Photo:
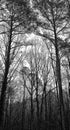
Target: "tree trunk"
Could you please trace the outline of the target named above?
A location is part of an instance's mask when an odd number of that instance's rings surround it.
[[[69,98],[70,96],[70,57],[68,55],[67,59],[68,57],[69,69],[68,80],[69,84],[68,82],[69,86],[68,84],[69,89],[68,87],[69,91]],[[70,51],[70,50],[69,49],[69,51]]]
[[[61,76],[61,72],[60,61],[59,56],[58,45],[57,40],[56,27],[55,29],[56,25],[55,27],[55,22],[53,18],[54,28],[54,33],[55,41],[55,45],[56,59],[56,70],[57,82],[59,90],[59,96],[60,106],[60,110],[61,124],[61,130],[65,130],[65,117],[64,104],[63,98],[62,85]]]
[[[33,117],[34,113],[33,102],[33,79],[31,75],[31,130],[33,129],[33,124],[32,126],[33,122]]]
[[[40,121],[41,121],[43,113],[43,109],[44,97],[44,87],[43,90],[41,101],[40,112]]]
[[[39,111],[39,104],[38,93],[39,89],[38,76],[38,65],[37,60],[36,49],[36,45],[35,47],[35,63],[36,73],[35,71],[36,79],[36,106],[37,112],[36,110],[37,120],[37,129],[41,128],[40,127],[39,124],[40,126],[40,122]]]
[[[70,129],[70,119],[69,121],[70,117],[70,60],[69,56],[67,56],[69,68],[67,72],[68,82],[68,88],[67,101],[67,107],[66,120],[66,126],[68,130]],[[70,50],[69,51],[70,53]]]
[[[49,96],[48,94],[49,98],[48,103],[49,108],[48,106],[49,112],[49,130],[54,129],[50,126],[52,126],[51,122],[52,124],[51,120],[52,114],[51,101],[51,92],[49,92]]]
[[[45,130],[47,130],[47,105],[46,92],[46,86],[47,82],[45,83],[44,84],[44,92],[45,96],[44,94],[45,98],[44,96],[45,100]]]
[[[12,20],[12,16],[11,18],[11,23],[10,28],[9,37],[8,46],[6,54],[5,67],[4,75],[3,79],[1,92],[0,103],[0,125],[3,125],[4,115],[5,99],[6,97],[7,84],[7,80],[8,76],[7,78],[8,74],[10,65],[10,52],[12,39],[12,24],[13,26]]]
[[[44,88],[45,100],[45,123],[47,120],[47,106],[46,95],[46,84],[44,84]]]
[[[32,126],[33,122],[33,116],[34,118],[33,114],[34,116],[33,112],[34,114],[33,106],[33,94],[31,92],[31,130],[33,129],[33,124]]]
[[[38,93],[38,72],[36,70],[36,98],[37,110],[37,127],[39,130],[39,122],[40,124],[39,119],[40,119],[39,116],[39,106]]]
[[[24,85],[23,96],[22,109],[22,119],[21,124],[22,122],[21,126],[21,130],[25,130],[25,110],[26,106],[25,95],[26,82],[24,75],[23,74]]]

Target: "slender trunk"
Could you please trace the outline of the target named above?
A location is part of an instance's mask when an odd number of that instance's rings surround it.
[[[45,129],[47,130],[47,107],[46,94],[46,86],[47,82],[44,82],[44,86],[42,96],[41,102],[40,115],[40,125],[43,118],[44,119],[43,115],[44,111],[43,112],[43,107],[45,107]],[[43,106],[44,101],[45,101],[45,105]]]
[[[31,119],[33,122],[33,95],[31,93]]]
[[[56,88],[57,96],[58,101],[59,100],[58,95],[58,83],[57,82],[55,69],[53,63],[53,59],[52,62],[52,66],[55,79]],[[51,57],[52,59],[52,55],[51,53]]]
[[[53,23],[54,35],[55,48],[56,58],[56,73],[57,81],[57,85],[59,89],[59,96],[60,110],[61,124],[61,130],[65,130],[66,129],[65,126],[65,113],[64,106],[63,95],[62,86],[61,73],[61,68],[59,54],[58,45],[57,36],[56,29],[56,25],[54,15],[53,7],[52,6],[51,10]]]
[[[37,128],[39,129],[40,122],[39,121],[40,117],[39,119],[39,105],[38,92],[38,72],[36,70],[36,98],[37,110]]]
[[[4,110],[5,108],[4,117],[3,126],[3,130],[7,128],[8,127],[7,123],[8,125],[7,121],[8,123],[8,103],[9,95],[7,93],[6,97],[5,104],[4,108],[5,106]]]
[[[37,118],[37,127],[39,130],[40,126],[39,127],[40,123],[39,118],[40,120],[39,113],[39,102],[38,93],[39,89],[38,76],[38,65],[37,60],[36,49],[36,45],[35,48],[35,62],[36,74],[36,100],[37,112],[36,110]]]
[[[69,121],[70,117],[69,118],[70,114],[70,109],[69,111],[70,107],[70,59],[68,55],[67,57],[69,65],[69,67],[67,71],[68,84],[68,88],[67,101],[67,106],[65,107],[67,107],[66,120],[66,128],[69,130],[70,128],[70,119]]]
[[[65,130],[65,116],[64,105],[63,96],[62,87],[61,74],[61,69],[60,64],[59,53],[58,49],[57,36],[56,32],[55,23],[54,19],[53,18],[54,26],[54,33],[55,41],[55,45],[56,59],[56,72],[57,80],[59,91],[59,97],[60,105],[60,109],[61,123],[61,130]]]
[[[33,114],[34,110],[33,105],[33,92],[34,80],[34,76],[32,75],[32,71],[31,74],[31,122],[33,122]]]
[[[47,106],[46,95],[46,84],[44,84],[44,88],[45,100],[45,123],[47,120]]]
[[[8,76],[7,78],[8,74],[10,65],[10,52],[12,39],[12,24],[13,26],[12,20],[12,16],[11,18],[11,22],[9,36],[8,47],[6,57],[5,66],[5,70],[3,79],[1,92],[0,103],[0,125],[2,125],[3,124],[4,112],[5,100],[6,96],[7,84],[7,80]]]
[[[33,129],[33,124],[32,126],[33,122],[33,117],[34,113],[33,104],[33,86],[32,82],[34,81],[31,81],[31,130]],[[32,80],[32,79],[31,78],[31,80]]]
[[[69,72],[68,77],[70,77],[70,58],[68,57],[69,68]],[[68,88],[69,86],[68,90],[69,88],[69,98],[70,96],[70,78],[68,78],[69,83]]]
[[[70,77],[69,79],[69,105],[68,118],[68,127],[69,125],[68,130],[70,129],[70,116],[69,118],[70,112]],[[70,56],[69,58],[69,78],[70,76]],[[70,49],[69,50],[70,52]]]
[[[25,99],[23,99],[22,110],[22,119],[21,124],[22,122],[21,127],[22,127],[21,130],[24,130],[25,128]]]
[[[46,92],[46,83],[48,82],[44,83],[44,88],[45,100],[45,130],[47,130],[47,105]]]
[[[30,98],[31,102],[30,100],[31,104],[31,115],[30,119],[31,117],[30,122],[30,129],[32,130],[33,128],[33,122],[34,116],[34,112],[33,99],[33,92],[34,80],[34,75],[32,69],[32,53],[31,56],[31,62],[30,60],[31,64],[31,91]]]
[[[25,128],[25,104],[26,106],[25,98],[25,94],[26,82],[23,76],[24,82],[24,89],[23,96],[23,100],[22,104],[23,102],[22,107],[22,126],[21,130],[24,130]]]
[[[33,84],[31,87],[31,121],[33,121]]]
[[[38,95],[38,88],[36,91],[36,97],[37,109],[37,121],[39,121],[39,106]]]
[[[49,130],[51,130],[52,129],[51,124],[52,126],[51,121],[52,114],[51,101],[51,92],[49,92],[49,103],[48,101],[49,109],[48,107],[49,111]]]
[[[31,92],[31,130],[33,129],[33,124],[32,126],[33,122],[33,116],[34,118],[33,114],[34,116],[33,111],[34,113],[33,108],[33,94]]]
[[[40,112],[40,119],[42,119],[43,112],[43,108],[44,96],[44,87],[43,90],[41,101]]]
[[[7,125],[6,123],[7,126],[7,129],[11,128],[9,129],[11,130],[12,129],[11,126],[11,98],[9,94],[8,95],[7,103],[6,110],[6,118],[5,116],[6,120]],[[5,127],[4,126],[4,128],[5,128]]]

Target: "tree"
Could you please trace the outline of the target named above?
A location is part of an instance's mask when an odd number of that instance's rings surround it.
[[[6,31],[2,31],[1,30],[1,34],[6,34],[7,39],[6,37],[5,52],[5,61],[4,68],[5,66],[4,73],[2,84],[1,94],[0,101],[0,124],[4,123],[3,122],[5,103],[6,93],[8,81],[9,72],[11,64],[14,59],[15,55],[14,57],[15,52],[16,48],[15,50],[17,44],[16,43],[18,42],[14,42],[14,37],[16,40],[16,37],[15,36],[22,32],[22,31],[21,27],[25,29],[26,30],[30,21],[29,22],[29,18],[28,16],[30,15],[27,16],[29,10],[28,6],[29,7],[27,4],[27,2],[23,1],[24,2],[18,1],[19,2],[13,1],[6,1],[5,6],[4,4],[4,7],[2,3],[1,10],[1,15],[0,22],[2,22],[3,29]],[[6,27],[6,30],[5,29]]]
[[[60,108],[61,124],[61,129],[64,130],[65,130],[65,118],[64,114],[65,116],[64,107],[63,96],[62,87],[61,72],[60,58],[59,51],[59,41],[58,39],[63,31],[66,27],[68,22],[65,21],[66,15],[67,12],[66,11],[67,9],[65,8],[66,4],[66,2],[64,1],[60,1],[62,0],[58,1],[59,0],[54,1],[55,0],[51,1],[47,0],[48,1],[44,0],[45,1],[40,0],[42,1],[34,1],[34,9],[38,9],[41,13],[43,18],[45,18],[45,20],[44,20],[45,22],[39,22],[39,21],[38,19],[37,25],[38,25],[43,28],[44,32],[43,30],[43,34],[42,34],[38,32],[37,34],[46,38],[47,39],[51,40],[49,41],[53,43],[55,47],[56,63],[56,72],[57,82],[59,90],[59,96],[60,104]],[[62,22],[64,23],[62,27]],[[48,34],[49,32],[49,36]]]

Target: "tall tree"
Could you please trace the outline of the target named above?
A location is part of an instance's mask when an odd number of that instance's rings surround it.
[[[16,37],[15,36],[19,34],[17,33],[22,33],[22,30],[23,34],[26,29],[27,31],[28,25],[29,23],[30,25],[31,19],[28,14],[30,14],[29,3],[26,1],[17,1],[19,2],[15,1],[13,1],[9,0],[11,1],[6,1],[5,5],[4,3],[2,3],[1,8],[1,15],[0,22],[2,23],[2,27],[4,27],[3,24],[5,25],[5,31],[1,31],[1,34],[6,34],[7,39],[6,37],[5,51],[5,55],[4,74],[2,84],[1,90],[0,103],[0,125],[3,124],[4,116],[5,101],[6,97],[7,84],[8,82],[9,71],[12,61],[13,61],[15,52],[16,44],[12,46],[13,43],[15,43],[14,40],[14,36],[16,40]],[[24,28],[22,29],[21,30],[21,27]],[[24,32],[23,30],[23,29],[24,29]]]
[[[38,24],[41,28],[42,26],[43,32],[43,33],[42,35],[39,31],[38,34],[41,36],[46,37],[44,38],[51,40],[49,41],[53,43],[55,47],[56,63],[56,72],[57,82],[59,90],[59,96],[60,104],[60,108],[61,124],[61,129],[64,130],[65,130],[65,118],[64,114],[65,116],[64,107],[63,96],[62,87],[61,72],[60,58],[59,51],[59,41],[58,39],[63,32],[63,31],[66,27],[67,26],[67,22],[65,20],[67,11],[66,13],[66,9],[67,10],[66,6],[66,2],[64,1],[58,0],[60,1],[56,0],[52,0],[54,1],[48,0],[42,0],[38,1],[34,1],[34,9],[38,9],[40,12],[43,20],[39,21],[38,19],[37,26]],[[38,15],[40,15],[39,13]],[[63,26],[62,24],[63,22]]]

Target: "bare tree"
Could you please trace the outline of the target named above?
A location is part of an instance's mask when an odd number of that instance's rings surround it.
[[[1,33],[0,34],[6,34],[6,36],[7,38],[6,38],[6,44],[5,44],[5,58],[4,59],[5,59],[5,64],[4,64],[4,76],[3,76],[3,80],[2,79],[1,96],[0,96],[0,114],[1,116],[0,116],[0,124],[2,124],[4,119],[3,116],[4,115],[4,108],[5,108],[5,97],[6,97],[7,84],[8,84],[8,76],[9,76],[10,65],[11,66],[11,64],[15,56],[17,55],[15,54],[16,47],[17,46],[16,43],[14,42],[14,39],[16,39],[16,37],[15,36],[18,35],[18,33],[21,33],[22,30],[21,30],[21,28],[19,29],[19,25],[21,27],[22,23],[24,23],[23,26],[24,28],[27,28],[27,27],[24,27],[25,26],[25,22],[23,22],[23,19],[22,16],[25,17],[24,19],[24,21],[26,21],[26,17],[27,17],[27,15],[24,15],[24,16],[22,15],[23,12],[26,13],[26,10],[24,8],[22,12],[22,9],[20,9],[21,8],[21,5],[24,6],[24,3],[25,3],[25,7],[27,5],[26,2],[23,2],[23,4],[21,4],[21,2],[19,2],[18,3],[14,1],[6,1],[6,3],[4,4],[4,6],[2,5],[0,12],[1,11],[1,18],[0,18],[0,22],[2,22],[2,26],[4,28],[5,27],[5,30],[4,31],[1,31]],[[20,11],[21,15],[19,14]],[[16,6],[16,8],[14,8]],[[5,24],[5,26],[3,24]],[[13,43],[15,44],[13,45]],[[4,16],[4,15],[6,15]],[[21,20],[22,19],[22,20]],[[27,20],[28,21],[28,20]],[[22,22],[21,22],[22,21]]]
[[[42,22],[39,22],[38,20],[38,26],[39,24],[42,28],[46,29],[46,33],[44,29],[44,33],[43,34],[39,33],[36,34],[39,34],[41,36],[46,37],[44,38],[51,40],[49,41],[53,43],[55,47],[56,63],[56,72],[57,82],[59,90],[59,96],[60,104],[60,108],[61,124],[61,129],[65,130],[65,116],[64,107],[63,96],[62,87],[61,72],[60,58],[59,51],[59,41],[58,41],[60,33],[61,32],[64,30],[67,25],[67,22],[65,22],[65,23],[62,27],[61,25],[62,21],[63,23],[65,19],[66,14],[66,10],[65,6],[66,4],[65,2],[60,0],[61,1],[56,0],[58,1],[51,1],[47,0],[47,3],[46,0],[44,1],[40,0],[42,1],[36,1],[35,4],[36,5],[35,8],[38,8],[44,18],[46,18],[46,23]],[[48,30],[49,35],[47,33]],[[50,37],[48,36],[50,35]]]

